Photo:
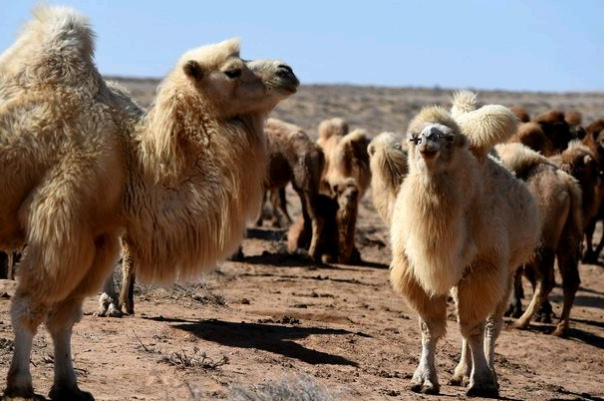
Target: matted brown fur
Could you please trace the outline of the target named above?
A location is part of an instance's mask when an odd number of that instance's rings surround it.
[[[407,152],[403,148],[401,140],[391,133],[386,132],[378,135],[371,141],[368,147],[368,152],[370,156],[370,166],[372,174],[371,191],[373,203],[378,213],[389,228],[391,223],[391,219],[396,197],[404,178],[408,172]]]
[[[604,165],[604,119],[599,119],[594,122],[586,127],[586,136],[582,139],[583,144],[590,148],[599,163]]]
[[[510,109],[518,119],[520,123],[526,123],[530,121],[530,116],[526,109],[520,106],[511,106]]]
[[[556,167],[553,162],[521,144],[506,144],[495,147],[502,163],[526,183],[539,208],[542,222],[541,231],[541,239],[532,259],[529,263],[524,264],[524,273],[530,278],[535,290],[530,304],[525,312],[516,323],[517,328],[527,328],[533,316],[546,300],[554,285],[554,259],[558,260],[558,267],[563,278],[564,304],[562,315],[553,335],[564,336],[568,333],[570,312],[579,283],[578,260],[580,246],[583,234],[583,218],[581,188],[578,182],[569,174]],[[518,288],[516,292],[516,314],[521,308]]]
[[[550,139],[547,137],[540,124],[533,122],[528,122],[519,125],[517,133],[509,139],[509,143],[520,143],[541,154],[547,156],[553,155],[554,153],[553,145]]]
[[[566,111],[564,114],[565,121],[572,127],[574,126],[578,126],[582,125],[582,123],[583,117],[581,112],[577,111],[571,111],[573,110],[569,111]]]
[[[243,61],[239,56],[239,43],[235,40],[198,48],[185,53],[158,89],[156,100],[147,115],[123,92],[107,85],[93,63],[93,35],[88,20],[70,8],[42,6],[35,10],[35,18],[25,26],[15,44],[0,56],[0,193],[0,249],[11,249],[28,244],[18,270],[18,286],[12,304],[12,321],[16,336],[13,360],[8,375],[7,396],[30,397],[33,393],[29,364],[32,338],[37,327],[44,319],[55,344],[55,380],[50,398],[65,399],[89,397],[77,388],[69,347],[72,326],[80,317],[83,298],[97,291],[119,258],[119,237],[123,233],[140,277],[165,281],[196,275],[232,253],[242,239],[246,223],[256,216],[262,193],[266,155],[263,124],[267,114],[283,99],[295,92],[299,83],[289,67],[278,61]]]
[[[557,110],[553,110],[540,114],[534,118],[534,122],[540,125],[547,137],[551,142],[553,153],[560,153],[567,147],[569,142],[575,138],[571,130],[569,125],[566,121],[564,112]]]
[[[499,389],[493,372],[494,344],[502,326],[502,318],[515,267],[530,259],[539,236],[539,213],[534,200],[524,185],[502,166],[483,154],[495,137],[504,142],[511,133],[507,131],[507,121],[516,119],[507,108],[497,108],[487,113],[477,113],[476,129],[467,129],[470,140],[464,135],[453,117],[443,108],[433,107],[422,110],[409,125],[409,173],[400,188],[392,218],[391,234],[393,255],[391,270],[391,284],[419,314],[422,331],[422,358],[412,380],[412,390],[436,394],[439,390],[434,357],[438,339],[445,334],[447,296],[452,289],[457,303],[459,324],[464,341],[461,361],[455,371],[453,382],[462,384],[464,377],[470,376],[469,396],[495,396]],[[481,127],[500,127],[500,132],[486,132]],[[463,125],[469,128],[473,122],[466,117]],[[470,142],[478,152],[469,151]],[[489,119],[502,119],[500,124]],[[475,135],[485,133],[485,138]]]
[[[579,141],[572,141],[567,149],[561,154],[550,159],[563,170],[570,174],[577,179],[581,187],[582,193],[582,205],[585,240],[586,245],[583,254],[583,261],[587,263],[597,263],[599,255],[604,247],[604,238],[603,236],[594,251],[593,244],[593,238],[597,222],[604,220],[604,209],[603,205],[604,193],[604,182],[602,178],[602,165],[595,153],[588,147]]]

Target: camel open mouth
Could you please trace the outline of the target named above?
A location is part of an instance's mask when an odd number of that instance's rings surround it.
[[[439,152],[438,150],[428,149],[424,149],[419,151],[423,159],[428,160],[432,160],[436,158],[438,156]]]

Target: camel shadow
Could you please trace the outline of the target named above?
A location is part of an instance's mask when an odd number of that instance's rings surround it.
[[[268,265],[282,267],[302,267],[323,268],[327,265],[320,264],[312,260],[308,255],[300,253],[286,253],[280,252],[274,253],[267,251],[263,251],[261,255],[244,256],[241,261],[253,265]]]
[[[571,327],[568,332],[567,336],[564,338],[570,341],[587,344],[597,348],[604,349],[604,337],[599,336],[595,334],[576,328]],[[534,332],[538,332],[542,333],[546,335],[550,335],[554,330],[556,326],[554,325],[531,325],[527,330]]]
[[[269,241],[285,241],[287,238],[287,230],[262,228],[257,227],[257,228],[247,228],[246,238],[253,239],[257,239]]]
[[[604,309],[604,299],[602,296],[586,295],[577,295],[574,300],[573,305],[577,306],[590,307]],[[550,295],[550,300],[558,303],[562,303],[564,299],[563,295],[554,294]]]
[[[199,338],[230,347],[259,349],[302,361],[311,364],[344,365],[358,367],[358,363],[341,356],[319,351],[304,347],[292,340],[308,337],[310,335],[334,335],[357,334],[346,330],[315,327],[302,327],[240,322],[231,322],[214,319],[196,321],[180,319],[169,319],[161,317],[148,319],[173,323],[173,327],[193,334]]]
[[[360,261],[353,263],[347,266],[366,267],[366,268],[383,269],[389,269],[390,265],[382,263],[369,261],[365,260],[360,260]]]

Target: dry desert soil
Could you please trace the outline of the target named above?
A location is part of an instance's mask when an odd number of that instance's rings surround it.
[[[96,318],[97,300],[91,297],[84,305],[85,316],[73,334],[74,361],[82,388],[92,392],[97,400],[185,400],[230,399],[237,395],[236,388],[261,391],[269,384],[286,379],[316,386],[338,400],[465,400],[464,389],[446,384],[459,358],[460,338],[452,306],[449,311],[448,334],[438,347],[437,363],[442,387],[440,396],[415,394],[406,389],[419,358],[420,335],[416,316],[388,284],[390,256],[388,232],[375,212],[369,192],[362,202],[356,240],[364,262],[357,266],[311,264],[303,255],[286,255],[285,231],[269,227],[251,228],[243,245],[245,257],[242,262],[225,262],[195,282],[164,285],[137,284],[136,316],[120,318]],[[604,267],[600,265],[580,265],[582,283],[572,313],[572,328],[568,339],[549,336],[554,324],[534,323],[527,331],[506,328],[498,342],[496,357],[502,400],[604,400]],[[353,127],[365,127],[371,135],[387,130],[403,133],[410,118],[424,105],[447,104],[451,91],[439,89],[399,89],[345,86],[303,86],[297,95],[280,106],[273,116],[303,126],[312,137],[320,120],[335,116],[345,117]],[[604,114],[604,93],[521,93],[492,91],[481,93],[482,102],[524,106],[533,114],[555,108],[581,111],[587,123]],[[36,393],[47,394],[52,383],[52,348],[48,334],[42,327],[36,339],[31,361]],[[12,283],[2,282],[7,295],[0,299],[0,375],[5,376],[14,346],[9,312]],[[157,82],[152,80],[121,79],[143,106],[150,104]],[[556,315],[560,315],[562,292],[558,285],[550,296]],[[291,214],[299,214],[299,203],[292,191],[287,192]],[[525,283],[527,295],[533,294]]]

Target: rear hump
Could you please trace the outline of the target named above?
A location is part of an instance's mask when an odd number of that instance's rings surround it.
[[[93,62],[94,48],[94,34],[90,26],[88,18],[69,7],[40,5],[32,11],[34,17],[24,25],[14,44],[0,56],[0,73],[7,79],[13,78],[25,83],[63,84],[70,85],[81,84],[85,83],[85,78],[98,75]]]

